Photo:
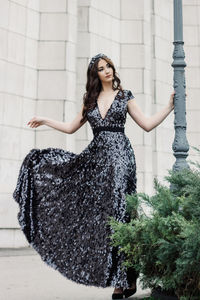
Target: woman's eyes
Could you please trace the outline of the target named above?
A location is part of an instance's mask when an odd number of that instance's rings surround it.
[[[110,68],[112,66],[109,64],[107,64],[107,67]],[[99,71],[102,71],[104,69],[99,69]]]

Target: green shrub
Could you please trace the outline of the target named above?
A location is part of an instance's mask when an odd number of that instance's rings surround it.
[[[127,210],[131,217],[130,223],[117,222],[114,218],[110,217],[109,223],[114,231],[111,237],[113,246],[120,246],[120,251],[124,252],[126,257],[124,263],[124,267],[133,266],[141,273],[141,279],[144,288],[155,288],[160,287],[165,290],[174,290],[179,299],[183,300],[194,299],[200,299],[200,165],[197,163],[192,163],[197,167],[194,169],[187,169],[177,172],[169,171],[169,175],[164,178],[173,186],[173,190],[161,184],[155,178],[154,182],[155,194],[152,196],[142,193],[133,194],[126,197],[127,205]],[[144,205],[151,213],[147,213],[143,209]]]

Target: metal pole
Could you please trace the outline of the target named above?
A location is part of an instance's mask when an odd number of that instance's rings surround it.
[[[176,160],[173,166],[173,170],[176,171],[180,170],[184,168],[189,168],[189,167],[186,161],[186,157],[188,156],[189,145],[186,136],[186,116],[185,93],[185,73],[184,69],[186,66],[185,60],[184,62],[185,55],[183,47],[184,42],[183,41],[183,33],[182,10],[182,0],[174,0],[174,43],[173,41],[174,47],[173,58],[174,60],[172,64],[171,64],[174,69],[174,88],[175,92],[174,103],[174,112],[175,116],[174,121],[175,134],[174,141],[172,147]]]

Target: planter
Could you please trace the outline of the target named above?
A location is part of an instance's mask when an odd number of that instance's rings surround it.
[[[178,297],[172,292],[168,292],[170,291],[163,290],[159,287],[160,288],[153,289],[151,295],[154,299],[163,300],[178,300]]]

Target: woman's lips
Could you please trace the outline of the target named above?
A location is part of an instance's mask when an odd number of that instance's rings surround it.
[[[104,77],[106,77],[107,78],[111,76],[111,73],[110,75]]]

